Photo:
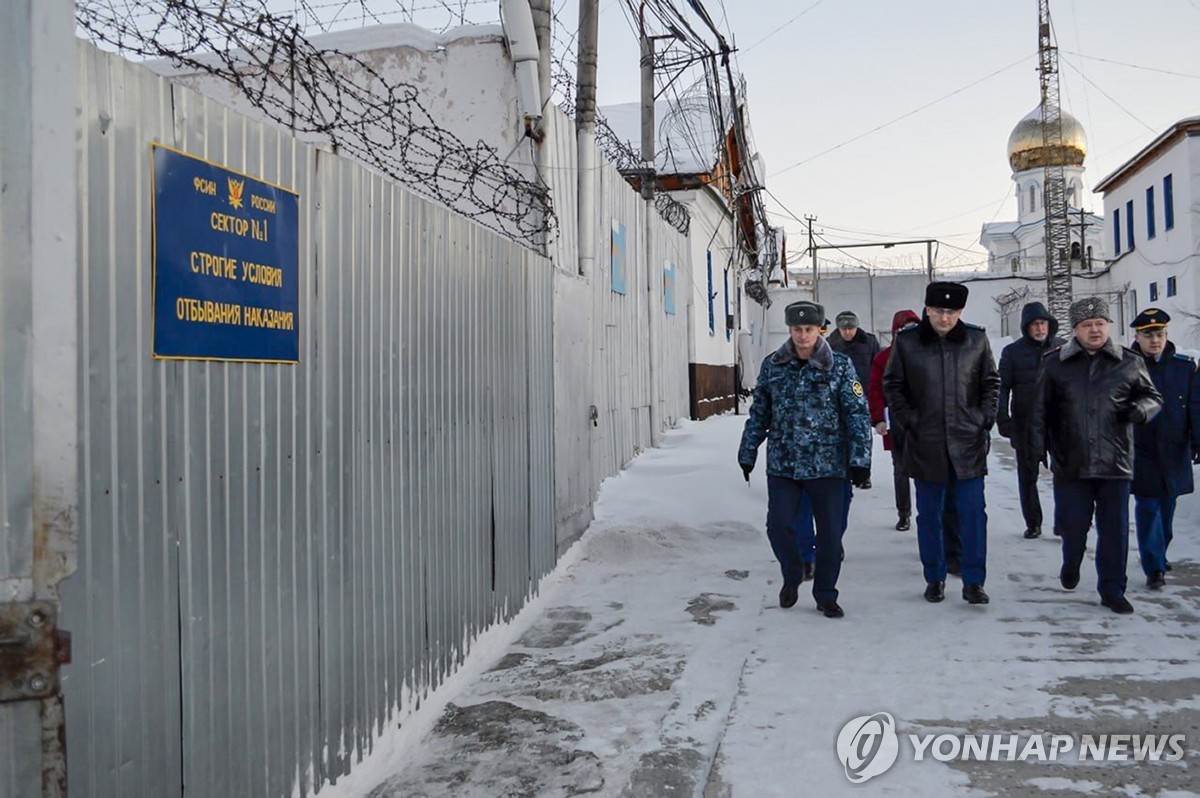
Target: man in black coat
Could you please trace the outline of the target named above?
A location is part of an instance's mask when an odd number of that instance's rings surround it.
[[[1063,558],[1059,581],[1066,590],[1073,590],[1078,584],[1090,525],[1094,517],[1097,531],[1096,566],[1102,605],[1121,615],[1134,612],[1125,596],[1128,549],[1128,509],[1133,465],[1133,424],[1145,424],[1160,411],[1163,401],[1138,353],[1118,345],[1109,335],[1109,309],[1104,299],[1092,296],[1074,302],[1069,311],[1074,337],[1064,346],[1045,355],[1037,384],[1023,456],[1042,459],[1048,451],[1054,476],[1055,516],[1061,528]]]
[[[991,430],[996,418],[999,378],[985,330],[962,322],[960,317],[968,296],[966,285],[938,281],[927,286],[924,317],[917,326],[898,332],[884,376],[884,393],[894,426],[902,430],[904,465],[915,481],[919,548],[926,582],[925,599],[931,602],[943,601],[947,567],[942,530],[942,511],[948,486],[953,487],[962,546],[961,567],[964,599],[973,604],[986,604],[989,600],[983,588],[986,575],[986,515],[984,507],[984,479]]]
[[[999,364],[1000,388],[997,424],[1000,434],[1011,441],[1017,454],[1017,472],[1020,503],[1026,527],[1024,537],[1029,540],[1040,536],[1043,516],[1037,489],[1039,465],[1036,459],[1022,457],[1018,447],[1024,440],[1041,360],[1046,351],[1062,346],[1066,341],[1056,336],[1058,323],[1041,302],[1031,302],[1023,306],[1021,317],[1021,337],[1002,349]]]
[[[851,360],[861,384],[865,386],[869,384],[872,363],[880,348],[877,337],[861,329],[857,315],[851,311],[847,310],[838,314],[835,321],[837,329],[826,338],[834,351],[847,355]]]
[[[1131,323],[1136,339],[1132,349],[1143,356],[1152,381],[1163,397],[1163,409],[1150,423],[1136,427],[1134,434],[1135,451],[1132,490],[1140,561],[1150,589],[1159,589],[1165,585],[1165,571],[1169,569],[1167,549],[1173,537],[1173,521],[1177,498],[1194,490],[1193,464],[1200,464],[1200,377],[1191,358],[1175,352],[1174,344],[1168,340],[1169,315],[1165,310],[1151,307],[1143,310]]]

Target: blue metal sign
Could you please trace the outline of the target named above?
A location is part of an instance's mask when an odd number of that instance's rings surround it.
[[[295,363],[299,360],[299,221],[298,194],[154,143],[152,217],[153,239],[153,355],[160,358],[205,359]]]

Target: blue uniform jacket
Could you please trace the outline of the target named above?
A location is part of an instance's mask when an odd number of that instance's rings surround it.
[[[800,480],[823,478],[846,478],[849,465],[869,468],[871,457],[871,429],[863,388],[848,357],[833,352],[826,340],[819,339],[812,356],[803,366],[799,361],[790,340],[763,361],[737,458],[742,465],[755,465],[759,445],[767,439],[767,475]]]
[[[1136,496],[1166,498],[1191,493],[1194,489],[1191,450],[1200,448],[1200,379],[1194,362],[1186,356],[1174,353],[1174,345],[1169,342],[1159,362],[1145,360],[1152,381],[1163,397],[1163,407],[1159,414],[1147,424],[1135,427],[1134,468],[1132,492]],[[1133,348],[1139,352],[1136,342]]]

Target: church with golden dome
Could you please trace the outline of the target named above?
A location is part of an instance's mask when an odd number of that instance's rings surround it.
[[[984,223],[979,242],[989,253],[988,266],[990,272],[1005,274],[1045,274],[1043,170],[1048,163],[1063,166],[1070,225],[1072,271],[1099,268],[1104,261],[1104,217],[1080,209],[1085,202],[1083,177],[1087,146],[1085,133],[1077,118],[1062,111],[1062,147],[1044,146],[1041,125],[1041,108],[1040,104],[1017,123],[1009,137],[1007,151],[1018,204],[1018,215],[1015,221]]]

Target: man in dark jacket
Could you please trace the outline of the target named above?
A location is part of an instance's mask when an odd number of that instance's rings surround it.
[[[1165,571],[1169,569],[1166,553],[1173,536],[1173,520],[1177,497],[1194,491],[1192,465],[1200,463],[1200,377],[1191,358],[1175,352],[1174,344],[1168,340],[1169,313],[1157,308],[1146,308],[1131,323],[1136,339],[1131,349],[1143,355],[1150,378],[1164,399],[1162,410],[1153,420],[1134,430],[1134,467],[1132,489],[1135,499],[1135,521],[1140,559],[1148,587],[1157,589],[1165,585]]]
[[[1021,318],[1021,337],[1002,350],[999,363],[1000,388],[997,424],[1000,434],[1011,441],[1017,454],[1017,472],[1020,503],[1026,527],[1023,535],[1027,540],[1040,537],[1043,517],[1037,487],[1039,464],[1035,458],[1023,458],[1019,450],[1020,445],[1026,438],[1026,430],[1038,373],[1043,355],[1049,350],[1063,345],[1066,341],[1056,336],[1058,323],[1041,302],[1031,302],[1023,306]]]
[[[1074,337],[1064,346],[1045,355],[1037,384],[1023,456],[1043,459],[1048,452],[1054,477],[1055,517],[1061,528],[1063,558],[1059,582],[1069,591],[1078,585],[1088,530],[1094,517],[1097,531],[1096,566],[1102,605],[1121,615],[1134,612],[1125,596],[1128,547],[1128,502],[1133,471],[1133,424],[1145,424],[1159,412],[1163,401],[1138,353],[1121,347],[1109,337],[1109,309],[1103,298],[1092,296],[1073,302],[1069,312]]]
[[[860,382],[864,387],[868,384],[872,362],[880,350],[877,338],[859,327],[859,319],[854,312],[847,310],[838,314],[835,320],[837,330],[828,336],[828,341],[833,351],[844,354],[850,358]]]
[[[767,533],[784,578],[779,603],[785,608],[795,605],[803,572],[795,530],[802,497],[808,496],[815,520],[816,558],[813,592],[819,610],[832,619],[845,615],[837,602],[844,497],[843,484],[847,477],[857,486],[870,479],[871,433],[863,389],[848,358],[833,352],[818,332],[825,310],[818,304],[802,300],[784,309],[790,339],[763,361],[737,458],[748,482],[762,441],[768,439],[767,462],[768,504]]]
[[[901,430],[904,465],[915,481],[919,548],[926,582],[925,598],[931,602],[943,601],[947,568],[942,531],[942,510],[948,485],[953,485],[962,547],[963,598],[974,605],[990,601],[983,587],[986,576],[986,514],[984,508],[984,482],[990,430],[995,422],[999,379],[985,330],[960,320],[968,292],[966,285],[937,281],[926,287],[925,316],[917,326],[898,332],[884,376],[884,392],[894,428]]]
[[[904,469],[900,451],[901,440],[889,431],[886,402],[883,391],[883,377],[892,348],[890,344],[878,353],[872,361],[867,393],[871,422],[877,434],[882,436],[885,450],[892,452],[895,502],[898,518],[895,528],[899,531],[906,531],[910,528],[911,506],[911,493],[908,474]],[[895,312],[892,322],[893,341],[900,330],[919,323],[920,319],[914,311],[906,309]]]

